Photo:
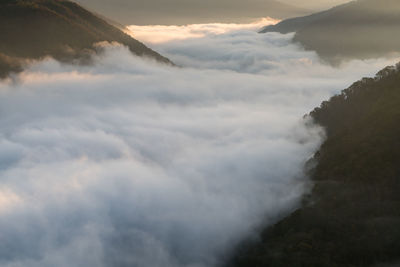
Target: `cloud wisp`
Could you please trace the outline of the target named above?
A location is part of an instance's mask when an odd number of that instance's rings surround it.
[[[279,20],[268,18],[263,18],[251,23],[246,24],[224,23],[192,24],[186,25],[149,25],[145,26],[139,25],[131,25],[127,27],[127,33],[131,35],[131,36],[149,44],[155,44],[168,42],[176,40],[181,40],[202,38],[208,35],[219,35],[234,31],[243,30],[252,30],[256,31],[268,25],[277,24]]]
[[[196,40],[177,40],[156,45],[184,68],[168,67],[131,55],[127,48],[117,45],[106,45],[104,54],[95,58],[92,67],[63,65],[51,59],[36,63],[20,75],[0,84],[0,265],[6,267],[42,267],[65,266],[210,267],[217,266],[241,238],[250,234],[261,223],[271,223],[297,205],[299,199],[307,188],[307,181],[302,172],[304,162],[311,156],[321,142],[321,129],[300,118],[321,101],[360,77],[370,74],[389,63],[384,60],[350,63],[340,69],[321,65],[315,55],[290,44],[290,35],[258,35],[250,31],[240,30],[219,35],[209,34]]]

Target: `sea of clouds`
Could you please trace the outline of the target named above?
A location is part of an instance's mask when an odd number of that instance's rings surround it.
[[[209,32],[195,38],[171,38],[164,42],[148,43],[154,48],[166,55],[180,67],[167,66],[131,55],[126,47],[116,44],[103,44],[104,53],[94,58],[94,66],[63,65],[51,59],[38,62],[22,73],[0,83],[0,266],[5,267],[215,267],[222,263],[240,240],[253,234],[259,225],[272,223],[292,210],[309,187],[302,168],[323,140],[323,131],[303,116],[324,100],[364,76],[371,75],[384,66],[393,64],[396,60],[353,61],[336,68],[321,63],[314,53],[305,51],[290,42],[292,35],[268,34],[260,35],[251,29],[235,29],[221,33]]]

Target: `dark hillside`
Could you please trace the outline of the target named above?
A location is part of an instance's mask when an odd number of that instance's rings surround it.
[[[297,32],[318,21],[330,16],[331,13],[346,7],[348,5],[340,5],[342,6],[335,7],[329,10],[312,14],[307,16],[301,17],[290,18],[282,21],[277,24],[267,26],[261,29],[260,33],[273,32],[278,32],[284,34],[293,32]]]
[[[49,55],[59,60],[66,61],[74,59],[79,59],[83,57],[93,50],[93,44],[101,41],[118,42],[128,46],[132,53],[142,56],[152,57],[161,62],[170,63],[170,61],[147,47],[115,27],[109,24],[104,20],[94,15],[73,2],[64,0],[2,0],[0,3],[0,53],[9,57],[9,59],[14,58],[37,59]],[[1,60],[0,66],[6,65],[4,60]],[[0,71],[5,68],[0,67]]]
[[[328,137],[313,160],[317,166],[311,172],[314,188],[311,194],[305,198],[303,207],[275,225],[263,231],[260,241],[244,244],[238,250],[231,266],[242,267],[268,266],[273,267],[283,266],[292,267],[376,266],[382,263],[393,263],[400,262],[400,110],[400,66],[387,68],[378,73],[376,78],[365,78],[323,104],[311,113],[316,122],[326,128]]]
[[[22,71],[22,66],[21,62],[17,59],[9,57],[3,54],[0,54],[0,79],[3,78],[5,78],[9,72],[18,72]]]
[[[320,56],[329,61],[338,61],[349,58],[357,58],[364,59],[385,56],[395,52],[400,52],[400,1],[396,0],[359,0],[335,7],[329,10],[308,16],[285,20],[276,25],[266,27],[260,32],[282,32],[280,33],[297,32],[293,40],[302,44],[306,49],[316,51]]]

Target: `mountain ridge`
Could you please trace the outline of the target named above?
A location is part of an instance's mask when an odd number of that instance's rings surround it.
[[[139,56],[145,56],[167,64],[173,64],[172,62],[107,22],[71,1],[65,0],[3,0],[0,4],[0,34],[3,38],[0,44],[0,76],[6,76],[9,71],[17,71],[22,68],[24,59],[39,59],[50,55],[61,62],[70,62],[74,60],[87,60],[96,50],[93,44],[104,41],[120,43],[128,47],[131,52]],[[6,65],[11,66],[7,72]]]
[[[276,32],[285,33],[296,32],[293,41],[299,43],[307,50],[311,50],[315,51],[324,59],[331,62],[338,62],[348,59],[363,59],[376,58],[400,52],[400,36],[397,29],[400,27],[400,2],[396,0],[358,0],[334,7],[328,10],[320,12],[307,16],[294,18],[282,21],[275,25],[264,27],[259,33]]]
[[[378,266],[400,262],[400,138],[400,110],[400,63],[395,66],[389,66],[378,72],[374,78],[363,78],[329,100],[324,102],[310,113],[315,122],[326,129],[327,138],[306,168],[313,183],[313,188],[310,194],[304,197],[303,205],[289,216],[281,220],[276,224],[261,231],[260,239],[246,241],[238,247],[232,261],[228,266],[233,267],[259,266],[276,267],[335,267]]]

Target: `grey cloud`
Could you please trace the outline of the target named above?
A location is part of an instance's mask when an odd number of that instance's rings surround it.
[[[308,181],[302,173],[303,164],[319,145],[323,133],[317,126],[306,126],[301,117],[322,100],[362,76],[370,74],[389,63],[384,60],[352,62],[339,69],[321,65],[315,55],[289,44],[290,36],[261,35],[240,31],[220,36],[208,36],[201,40],[166,43],[157,47],[166,52],[185,68],[166,67],[131,55],[126,48],[117,45],[105,47],[105,54],[94,59],[95,65],[90,67],[62,65],[50,59],[37,63],[14,79],[0,83],[0,265],[6,267],[102,266],[173,267],[209,267],[218,265],[241,238],[250,234],[261,223],[271,223],[298,205],[298,200],[307,189]],[[208,64],[224,59],[224,64]],[[199,52],[207,57],[198,57]]]

